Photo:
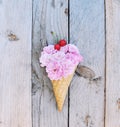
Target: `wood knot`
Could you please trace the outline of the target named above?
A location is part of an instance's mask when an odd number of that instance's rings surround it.
[[[90,83],[91,82],[97,83],[96,84],[102,80],[102,76],[97,76],[99,77],[96,77],[92,79],[90,79]]]
[[[95,72],[91,69],[85,66],[79,65],[78,65],[76,70],[76,74],[77,74],[82,77],[90,79],[93,79],[95,76]]]
[[[88,114],[85,118],[85,123],[87,127],[89,125],[90,117]]]
[[[55,0],[52,0],[52,3],[51,4],[54,9],[55,7]]]
[[[63,6],[63,2],[61,2],[60,5],[61,8]]]
[[[92,120],[90,115],[87,115],[85,118],[84,122],[86,126],[87,127],[93,127],[94,124]]]
[[[9,32],[11,33],[8,33],[8,37],[9,41],[18,41],[19,39],[13,32]]]
[[[64,12],[68,17],[68,8],[66,8]]]
[[[118,98],[117,103],[119,111],[120,109],[120,98]]]

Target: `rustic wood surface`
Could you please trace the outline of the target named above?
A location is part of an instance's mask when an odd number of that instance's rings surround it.
[[[67,38],[68,36],[68,17],[65,12],[65,10],[68,6],[68,1],[66,0],[34,0],[33,3],[33,37],[32,66],[32,89],[33,117],[33,127],[54,127],[52,126],[59,127],[67,127],[68,125],[68,105],[67,98],[62,112],[58,112],[56,105],[55,98],[53,94],[52,87],[51,83],[46,74],[44,69],[40,67],[39,61],[40,51],[41,53],[43,47],[49,44],[53,44],[56,43],[55,38],[57,37],[53,37],[51,33],[52,32],[60,38]]]
[[[31,110],[31,40],[32,12],[32,1],[30,0],[26,0],[22,2],[19,0],[18,1],[14,0],[8,1],[10,0],[4,0],[0,1],[0,127],[32,127]]]
[[[70,127],[104,127],[104,85],[105,85],[104,81],[105,69],[104,71],[105,65],[105,32],[104,25],[105,21],[104,16],[104,0],[96,0],[98,1],[93,0],[89,1],[90,0],[70,0],[70,42],[76,44],[84,58],[84,62],[82,64],[90,68],[94,71],[95,75],[95,77],[91,78],[85,78],[75,75],[70,88],[70,102],[69,119]]]
[[[118,0],[106,0],[106,59],[107,57],[106,64],[106,118],[105,116],[106,122],[106,127],[120,127],[120,54],[119,56],[120,48],[120,1]]]
[[[119,81],[120,73],[119,69],[120,67],[120,60],[119,56],[120,44],[119,45],[120,37],[120,0],[41,0],[25,0],[21,2],[20,0],[0,0],[0,127],[120,127],[120,85]],[[41,52],[44,46],[51,44],[55,44],[57,39],[55,38],[61,39],[63,38],[74,44],[78,47],[81,54],[84,58],[84,62],[78,68],[77,72],[74,76],[69,89],[69,93],[66,98],[62,113],[57,110],[55,98],[53,94],[51,82],[50,82],[44,69],[40,67],[39,58]]]

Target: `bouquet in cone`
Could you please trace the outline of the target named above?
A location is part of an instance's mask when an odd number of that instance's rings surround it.
[[[83,59],[79,52],[78,48],[75,45],[71,44],[67,44],[65,40],[61,40],[57,43],[59,44],[51,45],[49,45],[43,48],[40,59],[39,58],[42,67],[45,67],[47,73],[49,78],[51,81],[53,88],[54,93],[56,100],[59,112],[60,111],[61,111],[65,100],[68,89],[69,86],[74,74],[75,70],[77,66],[82,60]]]

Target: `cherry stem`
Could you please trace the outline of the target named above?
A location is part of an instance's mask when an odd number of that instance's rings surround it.
[[[54,41],[58,43],[59,39],[57,34],[55,34],[52,30],[51,33],[53,37]]]

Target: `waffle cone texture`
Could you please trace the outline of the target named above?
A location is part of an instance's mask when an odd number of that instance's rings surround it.
[[[53,88],[53,91],[56,99],[58,110],[61,111],[63,107],[64,103],[68,90],[68,88],[73,77],[74,73],[74,71],[72,74],[67,76],[68,77],[63,77],[62,79],[58,80],[51,80]]]

